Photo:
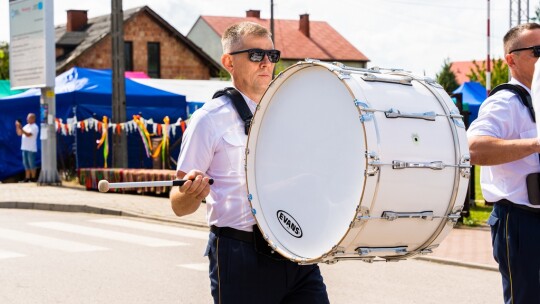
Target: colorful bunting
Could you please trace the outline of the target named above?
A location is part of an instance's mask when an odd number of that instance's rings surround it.
[[[98,132],[102,131],[102,134],[101,139],[97,141],[97,146],[98,150],[103,144],[104,169],[105,168],[107,168],[107,162],[109,149],[108,148],[108,141],[107,137],[108,133],[108,120],[107,116],[103,116],[103,122],[97,122],[98,128]]]
[[[164,165],[166,160],[169,147],[170,136],[176,136],[176,131],[178,127],[184,133],[188,122],[179,118],[174,124],[170,124],[170,120],[168,116],[163,119],[164,124],[154,123],[153,119],[145,119],[139,115],[134,115],[132,120],[120,123],[110,123],[107,116],[103,116],[103,121],[99,121],[94,118],[89,118],[78,121],[76,117],[68,118],[66,123],[63,123],[62,119],[58,118],[55,121],[55,126],[56,132],[65,136],[74,135],[77,129],[83,132],[87,132],[92,129],[101,133],[101,138],[96,142],[98,150],[103,146],[104,167],[107,168],[107,162],[109,150],[108,143],[108,133],[110,128],[113,134],[120,134],[125,131],[126,135],[137,131],[140,134],[147,156],[156,158],[161,155],[161,160]],[[151,136],[159,136],[163,139],[157,147],[152,148]],[[153,130],[152,135],[148,130]]]

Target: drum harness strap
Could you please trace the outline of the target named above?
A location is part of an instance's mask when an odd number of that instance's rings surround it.
[[[230,100],[231,100],[233,104],[245,125],[245,134],[248,135],[251,124],[251,122],[253,115],[242,95],[235,88],[231,87],[227,87],[214,93],[213,98],[217,98],[224,95]]]
[[[499,85],[492,90],[489,94],[490,97],[499,91],[504,90],[508,90],[512,92],[519,97],[523,105],[527,107],[531,116],[533,122],[537,122],[535,120],[535,114],[532,103],[532,99],[530,95],[527,91],[526,89],[519,85],[509,84],[510,83],[506,83]]]

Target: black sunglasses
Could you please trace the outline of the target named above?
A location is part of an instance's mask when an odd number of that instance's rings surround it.
[[[533,50],[533,53],[536,58],[540,57],[540,45],[535,45],[537,46],[532,46],[524,48],[514,49],[516,50],[512,50],[508,53],[511,53],[524,50]]]
[[[270,62],[275,63],[279,62],[280,56],[280,51],[275,49],[271,50],[265,50],[257,48],[252,48],[254,49],[249,49],[237,51],[229,53],[229,55],[233,55],[247,52],[249,55],[249,60],[253,62],[261,62],[264,58],[265,55],[267,55]]]

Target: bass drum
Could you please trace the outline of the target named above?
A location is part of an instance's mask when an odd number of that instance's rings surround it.
[[[329,263],[344,259],[359,259],[364,261],[405,259],[420,253],[428,253],[439,244],[457,222],[466,196],[470,171],[468,144],[462,118],[453,102],[441,86],[427,78],[402,72],[361,69],[316,61],[305,61],[292,66],[280,74],[267,89],[254,115],[246,149],[246,174],[248,195],[254,216],[264,237],[272,248],[288,259],[301,264],[324,262]]]

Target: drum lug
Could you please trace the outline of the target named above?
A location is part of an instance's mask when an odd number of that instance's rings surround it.
[[[439,245],[437,244],[435,245],[429,246],[419,251],[419,254],[422,255],[432,254],[433,253],[433,249],[437,248]]]
[[[344,71],[340,69],[339,70],[335,70],[337,73],[338,78],[341,80],[346,79],[350,79],[351,75],[350,77],[350,72]]]
[[[324,255],[323,258],[325,259],[329,257],[332,257],[328,260],[333,260],[336,255],[345,254],[346,248],[338,245],[335,245],[330,251],[329,253]]]
[[[365,81],[373,81],[378,82],[393,83],[412,86],[412,82],[413,78],[407,75],[402,75],[396,76],[388,74],[387,74],[364,73],[359,76]]]
[[[359,247],[356,249],[357,253],[361,256],[369,256],[367,255],[376,256],[380,256],[381,253],[388,253],[391,255],[402,255],[407,253],[407,246],[400,246],[398,247]]]
[[[428,84],[436,88],[441,89],[445,89],[442,86],[433,79],[429,77],[424,77],[424,79],[423,80]]]
[[[434,170],[441,170],[448,166],[441,161],[423,162],[410,162],[395,160],[393,161],[392,162],[392,168],[395,169],[416,168],[428,168]]]
[[[429,121],[435,121],[437,116],[437,114],[433,111],[426,112],[422,113],[402,113],[400,110],[392,108],[387,111],[385,111],[385,116],[388,118],[406,118],[417,119],[421,119]]]
[[[454,225],[456,224],[461,216],[463,206],[460,206],[453,209],[452,213],[447,216],[448,220],[448,223]]]
[[[460,171],[462,177],[466,178],[470,178],[470,172],[471,168],[470,161],[470,155],[466,154],[461,157],[460,163],[459,167],[461,168]]]
[[[450,119],[451,117],[453,121],[456,126],[464,129],[465,127],[465,125],[463,121],[463,116],[459,114],[459,113],[456,109],[450,111]]]
[[[335,61],[333,62],[332,63],[332,64],[337,66],[342,69],[347,67],[343,64],[343,63]]]
[[[379,159],[378,155],[375,152],[371,151],[366,151],[366,156],[368,159],[368,167],[366,170],[365,175],[370,176],[375,176],[379,171],[379,165],[380,167]]]
[[[317,59],[307,58],[303,61],[300,61],[299,64],[302,64],[304,62],[310,64],[317,63],[321,62],[321,61]]]
[[[369,109],[369,108],[368,104],[365,103],[358,100],[359,99],[354,99],[354,102],[357,107],[360,107],[361,110],[368,109]]]
[[[383,219],[385,219],[389,221],[392,221],[396,219],[407,218],[414,218],[428,220],[433,220],[434,216],[433,211],[413,212],[402,212],[384,211],[381,217]]]

